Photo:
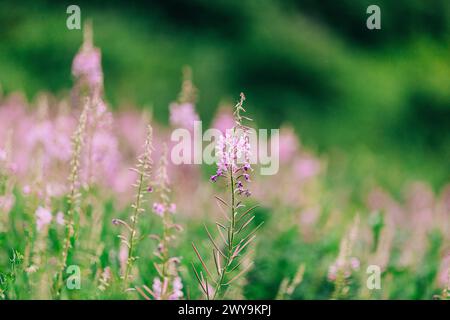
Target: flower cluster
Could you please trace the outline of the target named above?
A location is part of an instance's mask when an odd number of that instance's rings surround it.
[[[235,121],[233,115],[232,108],[226,105],[220,105],[212,124],[212,128],[216,129],[222,132],[222,134],[226,133],[227,130],[233,128],[235,124]]]
[[[172,103],[169,107],[170,111],[170,124],[174,127],[179,127],[184,128],[189,130],[193,130],[193,125],[195,121],[199,121],[199,117],[195,110],[196,90],[192,80],[192,72],[190,68],[186,67],[183,71],[183,79],[181,91],[177,102]]]
[[[251,152],[250,138],[248,128],[242,125],[239,116],[235,118],[236,124],[232,129],[226,131],[226,133],[221,135],[218,140],[216,145],[217,169],[216,174],[212,175],[210,179],[212,182],[216,182],[219,177],[224,177],[228,175],[233,175],[235,178],[235,182],[236,192],[240,195],[250,196],[251,194],[249,190],[244,187],[244,182],[250,182],[250,171],[252,170],[250,162]],[[241,99],[236,108],[242,108],[242,104],[245,98],[242,94]]]
[[[158,215],[158,216],[163,217],[164,213],[167,212],[174,214],[176,211],[176,205],[175,203],[171,203],[167,205],[163,203],[159,202],[154,202],[153,205],[153,212]]]
[[[169,285],[168,277],[163,282],[158,277],[154,279],[152,287],[152,291],[149,292],[155,300],[162,300],[168,294],[168,300],[180,300],[183,296],[183,290],[182,292],[183,286],[182,281],[180,277],[175,277],[172,282],[172,288],[170,293],[166,293],[168,289]]]
[[[218,245],[205,224],[205,229],[211,242],[214,265],[218,277],[213,276],[194,242],[192,246],[204,272],[199,272],[193,263],[192,266],[199,285],[208,300],[223,297],[226,288],[232,283],[239,280],[243,274],[249,270],[253,265],[251,257],[251,251],[247,251],[250,243],[255,240],[257,231],[262,223],[252,229],[249,226],[255,217],[252,212],[258,206],[256,205],[239,214],[241,209],[247,207],[236,195],[250,196],[250,192],[243,184],[250,181],[249,173],[252,169],[250,163],[251,150],[249,133],[250,129],[242,124],[242,119],[251,120],[239,113],[246,110],[242,107],[245,96],[241,93],[240,101],[236,105],[233,115],[235,124],[233,128],[220,136],[216,144],[217,172],[210,178],[214,183],[220,177],[225,177],[229,182],[229,202],[215,195],[219,205],[229,208],[228,225],[226,226],[216,221],[217,228],[223,243]],[[215,287],[211,289],[211,282]],[[226,240],[224,232],[228,235]],[[236,271],[235,276],[231,274]]]
[[[340,245],[338,257],[333,265],[331,265],[328,271],[328,279],[334,282],[335,286],[333,298],[343,298],[347,296],[349,288],[349,279],[351,276],[353,271],[359,270],[360,264],[360,260],[352,256],[352,252],[354,248],[358,236],[360,219],[358,214],[356,215],[351,226],[342,239]]]
[[[84,42],[82,47],[75,57],[72,66],[72,73],[75,77],[81,81],[86,83],[91,89],[95,90],[101,88],[103,84],[103,74],[101,66],[101,53],[99,49],[93,46],[92,35],[92,30],[89,24],[87,24],[84,29],[85,30],[84,37]]]
[[[183,104],[172,103],[170,106],[170,124],[175,127],[180,127],[192,130],[193,128],[193,124],[195,121],[199,121],[199,117],[195,110],[194,104],[190,103],[181,103]]]
[[[38,231],[40,231],[48,225],[52,220],[52,215],[49,209],[42,207],[38,207],[38,208],[35,213],[36,217],[36,226]]]
[[[343,277],[348,279],[351,275],[353,271],[358,271],[360,267],[360,261],[359,259],[355,257],[351,257],[348,261],[340,260],[337,261],[329,267],[328,274],[328,279],[331,281],[335,281],[337,278],[339,273],[342,273]]]

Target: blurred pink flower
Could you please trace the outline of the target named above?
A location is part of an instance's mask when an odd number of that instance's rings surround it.
[[[330,281],[332,281],[336,280],[337,276],[337,272],[338,270],[335,264],[334,264],[330,266],[328,270],[328,274],[327,276]]]
[[[50,197],[57,197],[61,196],[66,192],[66,188],[67,188],[65,185],[56,183],[49,183],[46,185],[45,192],[46,190],[46,195]]]
[[[215,117],[212,124],[212,128],[214,128],[220,130],[224,135],[226,132],[226,130],[234,128],[235,122],[233,115],[232,109],[228,107],[221,107]]]
[[[167,286],[167,281],[164,281],[164,285],[158,277],[155,277],[152,285],[152,289],[154,294],[154,299],[159,300],[161,300],[163,293],[164,293]]]
[[[121,155],[119,151],[117,139],[110,130],[96,130],[91,138],[89,148],[84,154],[83,159],[83,163],[82,178],[85,183],[91,182],[91,179],[97,182],[101,183],[105,186],[110,187],[114,184],[121,161]]]
[[[182,290],[183,286],[182,281],[180,277],[176,277],[173,281],[172,286],[172,290],[173,290],[170,296],[169,295],[169,300],[178,300],[182,298],[183,297],[183,293]]]
[[[165,209],[164,205],[161,203],[155,202],[153,205],[153,212],[159,216],[163,217],[162,216],[164,215]]]
[[[320,161],[312,156],[308,155],[304,155],[304,156],[299,157],[295,160],[294,165],[294,172],[296,176],[300,179],[305,179],[313,177],[319,174],[321,170],[321,166]]]
[[[347,259],[339,259],[329,267],[328,272],[328,280],[332,281],[336,281],[338,273],[341,273],[344,277],[345,278],[349,278],[352,274],[353,271],[355,271],[359,270],[360,266],[360,261],[358,258],[354,257],[350,257],[347,261]]]
[[[438,282],[440,287],[442,288],[446,288],[450,283],[450,254],[447,254],[442,260],[439,270],[438,277]]]
[[[65,224],[64,215],[64,213],[60,211],[56,214],[56,220],[57,224],[62,226],[63,225]]]
[[[40,231],[51,222],[52,218],[52,215],[50,210],[46,208],[42,207],[38,207],[38,208],[35,213],[36,219],[36,226],[38,231]]]
[[[176,212],[177,207],[175,203],[171,203],[169,206],[168,211],[173,214]]]
[[[359,259],[355,257],[351,257],[350,260],[350,265],[352,269],[356,271],[357,270],[359,270],[360,266],[360,261]]]
[[[288,162],[292,159],[299,148],[299,142],[297,137],[294,131],[291,127],[285,127],[280,130],[279,143],[279,151],[280,161],[284,163]]]
[[[53,160],[68,161],[71,155],[71,136],[74,123],[73,119],[69,119],[68,116],[54,119],[49,119],[42,122],[38,122],[30,127],[25,138],[27,142],[30,152],[33,152],[37,147],[41,147],[44,152],[45,165],[49,165]]]
[[[31,189],[29,185],[25,185],[22,189],[23,194],[27,195],[31,193]]]
[[[9,213],[11,210],[15,202],[15,197],[12,195],[3,195],[5,196],[0,196],[0,211],[7,213]]]
[[[450,214],[450,184],[446,185],[441,194],[441,202],[443,206],[444,212],[448,212],[446,213]]]
[[[191,103],[185,103],[181,104],[173,103],[170,106],[170,124],[175,127],[180,127],[188,129],[193,131],[193,125],[194,121],[199,121],[199,117],[195,111],[195,106]]]
[[[103,74],[101,64],[101,54],[100,50],[94,47],[88,46],[83,46],[79,52],[76,55],[73,61],[72,68],[72,74],[77,78],[85,79],[91,88],[101,87],[103,82]]]
[[[6,151],[4,151],[1,147],[0,150],[0,161],[5,161],[7,157]]]
[[[153,212],[159,216],[161,216],[161,217],[167,212],[174,214],[176,212],[176,208],[177,208],[175,203],[171,203],[167,206],[166,206],[162,203],[157,202],[153,203]]]
[[[19,168],[17,163],[13,162],[10,162],[7,166],[8,171],[13,174],[17,174]]]

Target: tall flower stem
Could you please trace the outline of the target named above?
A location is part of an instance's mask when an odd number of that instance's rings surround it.
[[[252,212],[257,206],[250,207],[238,216],[239,208],[245,207],[240,198],[252,195],[245,184],[250,181],[250,173],[252,169],[250,163],[250,150],[249,127],[242,124],[242,120],[252,120],[240,114],[241,111],[246,112],[242,106],[245,96],[241,93],[241,98],[235,107],[234,117],[235,125],[232,130],[219,137],[216,147],[216,154],[218,158],[216,175],[211,176],[211,181],[215,182],[221,177],[226,179],[230,194],[230,198],[228,202],[216,196],[219,206],[224,205],[230,210],[227,226],[221,224],[217,222],[216,225],[222,241],[218,245],[205,225],[205,228],[212,246],[212,250],[217,276],[213,276],[208,267],[194,243],[192,245],[204,272],[199,273],[193,263],[192,265],[197,279],[203,292],[208,300],[223,297],[226,289],[252,266],[252,262],[242,268],[243,262],[248,261],[248,246],[255,238],[255,233],[261,224],[251,230],[251,223],[254,218]],[[214,292],[210,294],[210,287],[208,283],[209,278],[214,285]]]
[[[163,154],[161,158],[159,179],[160,197],[162,206],[165,208],[163,214],[162,218],[163,222],[163,232],[161,242],[163,249],[161,253],[162,259],[161,258],[162,268],[162,277],[165,279],[170,277],[168,267],[169,254],[168,247],[168,241],[170,234],[169,226],[171,222],[170,214],[167,209],[169,205],[169,198],[168,194],[169,190],[167,180],[167,147],[168,146],[164,145]]]
[[[135,259],[133,255],[134,253],[135,245],[134,247],[136,233],[136,229],[140,208],[141,210],[141,204],[143,185],[144,175],[142,171],[139,176],[138,191],[137,191],[133,214],[131,218],[132,223],[131,228],[129,235],[128,242],[129,244],[128,257],[124,279],[124,287],[126,290],[127,286],[129,277]]]
[[[68,198],[68,203],[69,207],[67,211],[67,216],[65,230],[65,237],[59,270],[56,276],[54,286],[54,295],[57,299],[60,297],[63,285],[63,274],[66,267],[71,247],[72,249],[75,233],[75,215],[78,210],[79,200],[80,196],[79,191],[79,178],[80,160],[88,112],[90,106],[90,102],[87,98],[79,120],[78,126],[73,137],[73,151],[71,163],[72,170],[69,177],[70,187],[70,192]]]
[[[221,271],[221,275],[218,282],[217,282],[215,290],[213,295],[212,300],[216,299],[216,297],[220,297],[220,294],[224,285],[225,279],[225,275],[228,271],[229,266],[232,259],[233,250],[234,246],[235,221],[235,205],[234,178],[232,170],[230,173],[231,196],[230,209],[231,217],[229,226],[228,241],[228,247],[226,259],[225,263]]]
[[[152,127],[148,124],[147,132],[147,136],[144,147],[144,151],[142,155],[138,157],[138,163],[136,168],[130,169],[137,173],[138,177],[136,182],[134,185],[137,189],[135,201],[132,205],[133,212],[131,218],[131,226],[120,220],[115,219],[115,221],[120,221],[121,224],[127,227],[128,237],[121,235],[119,237],[124,244],[128,247],[127,263],[123,277],[123,286],[125,291],[128,287],[128,284],[134,263],[138,258],[135,254],[138,238],[137,236],[138,232],[138,222],[140,214],[145,211],[143,205],[145,201],[144,196],[150,177],[152,166],[152,160],[151,158],[153,150],[152,140],[153,138]]]

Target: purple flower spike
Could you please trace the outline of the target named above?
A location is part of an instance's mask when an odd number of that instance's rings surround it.
[[[155,202],[153,205],[153,210],[156,215],[157,213],[157,215],[162,217],[163,216],[166,209],[164,205],[161,203]]]

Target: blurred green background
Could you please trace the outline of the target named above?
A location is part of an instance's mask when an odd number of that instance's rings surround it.
[[[355,190],[362,190],[379,183],[395,194],[408,182],[414,179],[425,179],[438,190],[450,177],[450,0],[358,0],[323,1],[303,0],[264,1],[260,0],[122,1],[0,1],[0,83],[5,93],[23,90],[31,101],[38,91],[46,90],[59,95],[66,94],[72,85],[71,62],[82,42],[82,31],[66,29],[66,6],[77,3],[81,8],[82,20],[93,18],[95,44],[102,49],[106,96],[114,109],[131,103],[140,107],[153,106],[155,117],[162,122],[168,122],[168,104],[176,98],[180,88],[182,67],[190,64],[194,73],[194,81],[199,90],[198,110],[202,118],[209,123],[222,99],[234,101],[241,91],[246,92],[248,108],[259,127],[275,128],[285,123],[292,124],[300,136],[303,144],[329,160],[331,178],[349,185]],[[372,3],[381,7],[382,30],[369,31],[366,27],[366,9]]]

